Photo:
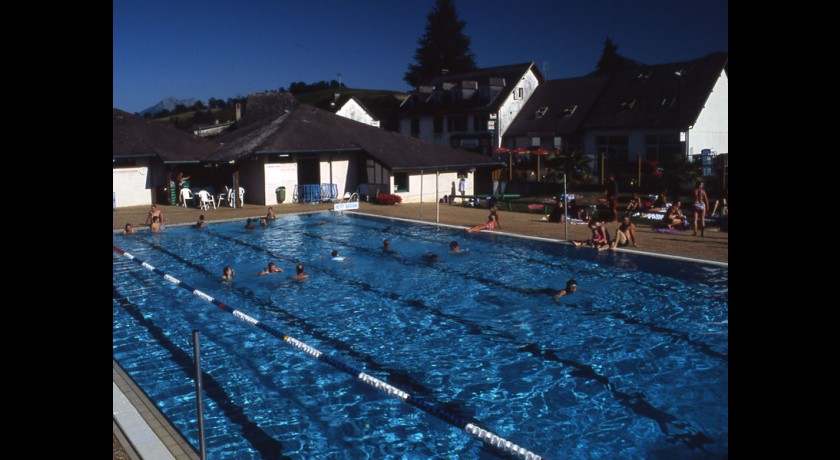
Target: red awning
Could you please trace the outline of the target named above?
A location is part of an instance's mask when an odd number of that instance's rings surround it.
[[[498,147],[493,149],[494,153],[509,153],[510,151],[510,149],[502,147]]]

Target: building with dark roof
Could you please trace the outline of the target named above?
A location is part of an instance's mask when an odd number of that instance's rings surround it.
[[[167,124],[149,120],[118,109],[113,109],[113,189],[115,204],[119,207],[146,205],[153,203],[170,203],[168,194],[170,175],[173,170],[190,166],[195,167],[207,160],[215,147],[213,143]]]
[[[373,196],[379,193],[399,194],[404,202],[432,201],[450,192],[450,184],[462,176],[468,176],[468,194],[474,193],[474,172],[500,166],[498,161],[472,152],[429,143],[360,123],[308,105],[300,105],[290,93],[260,93],[249,95],[241,121],[220,135],[210,139],[198,138],[164,125],[165,130],[151,130],[136,138],[151,145],[167,146],[165,157],[169,154],[169,146],[181,145],[186,135],[192,142],[183,144],[183,152],[176,152],[183,159],[190,159],[191,164],[177,164],[192,179],[191,185],[200,187],[211,186],[217,190],[225,185],[234,186],[234,181],[246,190],[245,203],[275,205],[277,188],[285,186],[291,199],[305,185],[335,184],[337,196],[358,191]],[[136,118],[145,123],[151,123],[128,114],[118,119],[115,109],[115,160],[118,154],[117,126],[123,124],[125,116]],[[141,150],[151,157],[156,150]],[[174,173],[171,166],[165,173]]]
[[[681,62],[652,65],[643,65],[622,70],[612,75],[608,84],[586,117],[584,124],[584,152],[595,159],[604,156],[605,170],[620,169],[622,164],[635,161],[640,157],[645,160],[666,161],[681,154],[689,159],[705,150],[728,154],[728,81],[726,70],[728,57],[726,53],[713,53],[698,59]]]
[[[467,149],[490,156],[493,147],[498,146],[501,138],[521,109],[544,79],[534,63],[526,63],[487,68],[465,73],[440,76],[412,91],[402,104],[399,129],[400,133],[438,144]]]

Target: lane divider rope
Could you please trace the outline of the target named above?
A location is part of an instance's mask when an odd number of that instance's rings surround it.
[[[417,398],[408,393],[365,373],[334,358],[299,340],[285,334],[267,325],[248,315],[233,308],[138,258],[116,246],[112,245],[114,251],[174,284],[189,291],[194,295],[216,306],[243,321],[267,332],[320,361],[324,362],[343,372],[347,373],[368,385],[391,396],[396,397],[459,428],[484,443],[524,460],[545,460],[545,458],[534,453],[473,423],[467,421],[434,403]]]

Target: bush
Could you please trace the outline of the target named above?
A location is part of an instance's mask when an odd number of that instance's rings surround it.
[[[391,205],[400,204],[402,200],[400,196],[393,194],[381,194],[376,197],[375,202],[376,204]]]

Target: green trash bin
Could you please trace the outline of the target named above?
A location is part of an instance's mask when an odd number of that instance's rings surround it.
[[[275,190],[277,203],[280,204],[284,202],[285,198],[286,190],[284,186],[280,186],[282,187],[279,187]]]

